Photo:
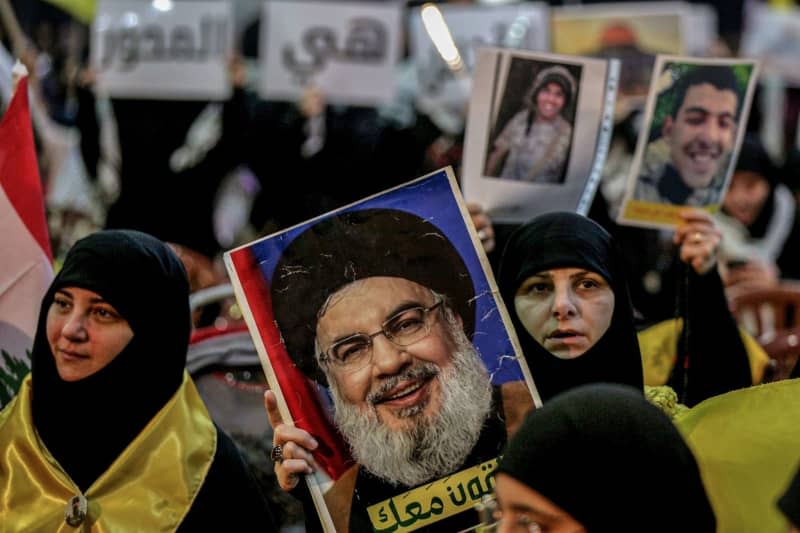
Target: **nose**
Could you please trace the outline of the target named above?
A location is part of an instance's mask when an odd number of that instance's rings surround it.
[[[566,287],[562,285],[556,284],[553,294],[552,311],[554,317],[561,320],[577,316],[577,312],[578,310],[575,301],[574,294],[571,287]]]
[[[408,352],[406,347],[401,347],[394,344],[384,335],[379,335],[373,338],[372,351],[373,371],[378,375],[392,375],[396,374],[407,365],[411,363],[411,356]]]
[[[84,341],[88,338],[88,334],[85,323],[86,317],[79,313],[74,312],[69,315],[62,328],[62,335],[69,340],[73,342],[80,342]]]
[[[700,130],[700,139],[710,143],[718,143],[723,131],[714,117],[709,117],[704,121]]]

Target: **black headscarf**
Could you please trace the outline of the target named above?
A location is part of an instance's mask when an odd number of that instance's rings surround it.
[[[667,416],[631,387],[606,384],[589,384],[560,394],[542,407],[530,413],[510,441],[500,461],[497,471],[507,474],[547,497],[592,532],[661,532],[690,531],[700,533],[715,531],[715,518],[703,485],[696,460],[679,432]]]
[[[800,469],[798,469],[792,479],[789,485],[782,494],[778,501],[778,506],[781,511],[793,526],[800,527]]]
[[[751,172],[761,177],[769,185],[769,192],[758,215],[748,227],[748,232],[752,238],[764,238],[771,220],[775,213],[775,190],[781,181],[781,171],[773,162],[771,157],[757,135],[751,133],[744,137],[736,163],[735,172]]]
[[[509,238],[499,268],[499,289],[510,315],[538,391],[543,401],[567,389],[587,383],[596,382],[620,383],[643,389],[643,367],[633,319],[633,313],[622,261],[611,236],[599,225],[586,217],[570,212],[557,212],[538,216],[522,226]],[[529,277],[541,271],[556,268],[583,268],[598,273],[610,284],[615,296],[613,316],[608,330],[588,351],[579,357],[569,360],[559,359],[543,347],[528,333],[517,315],[514,303],[515,294],[521,283]]]
[[[67,254],[63,266],[43,299],[32,353],[33,417],[36,430],[47,448],[82,491],[86,490],[110,465],[177,390],[182,382],[191,325],[188,300],[189,288],[183,264],[166,244],[144,233],[124,230],[98,232],[78,241]],[[69,287],[83,288],[99,294],[127,320],[134,334],[132,340],[106,367],[80,381],[66,382],[59,377],[46,335],[47,314],[57,290]]]

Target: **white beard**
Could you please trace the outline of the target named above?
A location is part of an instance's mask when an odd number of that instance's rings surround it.
[[[391,379],[399,380],[429,376],[438,380],[442,396],[442,404],[438,413],[428,416],[420,414],[425,405],[399,411],[396,416],[413,420],[413,427],[406,430],[391,430],[380,420],[374,406],[369,402],[366,408],[356,407],[341,396],[335,380],[331,380],[331,392],[335,406],[334,421],[350,445],[352,454],[357,463],[378,477],[394,485],[417,486],[427,481],[451,474],[462,464],[477,442],[483,425],[490,413],[492,400],[492,387],[486,370],[476,350],[460,327],[450,324],[449,330],[456,344],[456,350],[453,354],[451,364],[443,368],[428,362],[418,362]]]

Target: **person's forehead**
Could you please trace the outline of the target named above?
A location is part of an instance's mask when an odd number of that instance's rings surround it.
[[[413,281],[397,277],[369,277],[346,285],[331,295],[321,311],[317,326],[325,330],[332,328],[364,327],[378,321],[383,321],[400,307],[408,304],[431,305],[434,298],[430,288]]]
[[[767,178],[763,175],[757,172],[746,170],[741,170],[734,172],[732,180],[738,183],[745,185],[754,185],[760,183],[768,184]]]
[[[350,298],[368,299],[372,300],[401,299],[410,295],[426,296],[432,292],[429,288],[421,284],[406,278],[385,276],[373,276],[352,282],[339,289],[331,296],[331,300],[338,300]]]
[[[710,83],[702,83],[689,87],[686,93],[682,104],[680,110],[682,112],[692,108],[701,108],[709,113],[721,114],[726,113],[735,115],[737,100],[737,96],[735,92],[729,89],[719,89]]]

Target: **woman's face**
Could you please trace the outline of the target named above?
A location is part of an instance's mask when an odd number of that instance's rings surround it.
[[[500,522],[497,531],[501,533],[586,533],[586,528],[567,512],[539,492],[503,472],[496,476],[495,485],[495,493],[497,498]]]
[[[580,268],[558,268],[539,272],[523,281],[515,295],[515,310],[524,327],[537,342],[559,359],[572,359],[581,356],[599,340],[609,328],[613,314],[615,299],[613,291],[608,282],[600,274]]]
[[[48,311],[46,322],[46,333],[59,375],[65,381],[71,382],[83,379],[97,372],[106,366],[120,353],[133,337],[133,332],[127,321],[107,302],[95,292],[77,287],[66,287],[57,291]]]
[[[564,92],[560,85],[554,82],[548,82],[536,93],[537,116],[545,120],[554,120],[560,113],[565,103],[565,97]]]
[[[723,202],[723,208],[745,226],[753,224],[763,208],[770,192],[770,186],[768,180],[755,172],[747,171],[738,171],[733,174],[729,188],[725,195]]]

